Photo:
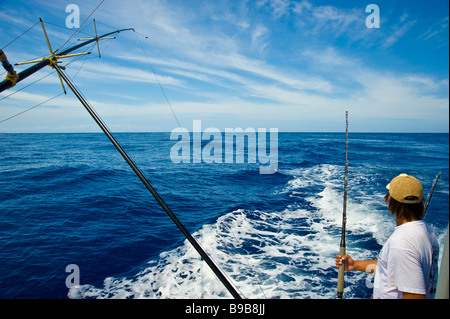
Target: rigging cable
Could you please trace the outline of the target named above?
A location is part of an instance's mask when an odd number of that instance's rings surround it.
[[[105,0],[102,0],[97,6],[88,16],[82,23],[72,34],[61,47],[56,50],[55,53],[60,51],[70,40],[78,31],[91,16],[100,6],[104,1]]]
[[[0,124],[12,119],[27,112],[40,106],[64,94],[64,92],[61,92],[61,93],[51,98],[32,107],[18,113],[5,119],[0,121]],[[52,72],[51,74],[53,74]]]
[[[16,38],[3,47],[1,48],[4,49],[9,46],[9,45],[13,43],[24,35],[28,32],[30,31],[40,23],[39,20],[37,23],[28,29]]]

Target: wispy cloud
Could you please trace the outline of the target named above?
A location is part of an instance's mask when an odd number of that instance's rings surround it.
[[[141,68],[120,66],[121,65],[107,63],[99,61],[100,62],[88,62],[83,65],[83,71],[79,73],[79,77],[96,81],[105,82],[111,82],[124,81],[127,83],[139,82],[144,83],[151,83],[155,84],[159,82],[165,85],[169,85],[182,87],[184,86],[181,80],[168,76],[159,75],[146,71]]]
[[[414,20],[403,20],[401,17],[399,23],[394,25],[391,30],[388,36],[383,42],[383,46],[385,47],[389,47],[393,45],[406,35],[406,33],[412,29],[416,23],[418,21]]]
[[[180,2],[176,5],[162,0],[134,0],[132,5],[124,6],[121,0],[109,0],[96,14],[97,21],[118,27],[133,27],[141,34],[123,33],[100,61],[91,59],[68,66],[71,75],[84,65],[76,80],[86,88],[98,88],[92,96],[93,103],[101,113],[112,118],[111,127],[134,129],[133,122],[157,114],[160,118],[168,119],[172,116],[165,99],[148,93],[157,91],[161,84],[176,113],[180,115],[182,123],[197,118],[228,122],[253,123],[259,119],[281,126],[295,119],[308,123],[340,118],[344,109],[348,109],[361,119],[406,118],[416,119],[429,118],[440,121],[448,116],[448,75],[430,74],[419,69],[408,69],[408,57],[395,51],[411,40],[448,46],[448,40],[441,40],[448,32],[448,17],[424,26],[417,13],[400,9],[395,14],[382,6],[382,28],[376,30],[365,28],[366,13],[364,4],[347,7],[334,2],[281,0],[209,1]],[[15,103],[31,103],[47,96],[17,95]],[[60,82],[54,75],[47,80],[55,85]],[[63,39],[63,34],[51,33],[55,40]],[[404,62],[402,69],[396,67],[397,60]],[[86,1],[79,4],[91,9],[91,4]],[[57,3],[51,3],[52,10],[58,7]],[[145,41],[140,34],[149,36]]]
[[[264,6],[268,6],[272,10],[273,14],[276,18],[279,18],[283,16],[288,13],[293,2],[289,0],[257,0],[256,5],[260,7]]]
[[[351,110],[361,117],[382,117],[387,114],[395,118],[424,116],[424,105],[428,105],[426,115],[442,113],[448,114],[444,106],[448,100],[439,94],[443,89],[441,80],[418,74],[397,74],[373,68],[361,58],[346,54],[337,45],[321,43],[317,46],[305,47],[296,54],[310,63],[305,69],[293,69],[284,63],[273,63],[256,54],[254,48],[259,47],[258,53],[270,50],[278,35],[271,31],[269,22],[254,19],[241,7],[239,11],[221,14],[210,7],[208,13],[216,12],[214,16],[221,24],[213,26],[214,33],[194,23],[195,14],[187,10],[184,19],[180,19],[181,11],[168,9],[160,2],[151,0],[150,4],[138,1],[136,9],[146,12],[158,10],[158,16],[145,22],[141,20],[141,27],[151,33],[149,50],[153,47],[168,50],[161,56],[148,58],[158,71],[166,76],[163,85],[186,86],[192,95],[196,93],[208,98],[208,102],[188,101],[175,101],[175,109],[183,114],[202,116],[209,114],[239,114],[239,117],[298,118],[307,117],[313,119],[338,116],[344,108]],[[309,1],[275,1],[268,0],[255,2],[256,6],[268,8],[275,20],[292,15],[296,16],[296,31],[310,39],[341,37],[353,44],[367,38],[369,30],[364,25],[366,15],[364,8],[344,9],[329,5],[318,5]],[[384,25],[384,30],[371,37],[366,46],[382,45],[387,48],[396,44],[413,29],[417,21],[408,15],[404,14]],[[230,34],[223,32],[228,28],[222,23],[227,19],[240,30]],[[139,61],[144,68],[147,60],[129,54],[126,59]],[[267,117],[262,104],[279,111]],[[113,77],[120,76],[121,72],[108,68],[106,72]],[[137,79],[143,80],[153,74],[138,73]],[[224,92],[214,90],[214,86],[226,88]],[[206,88],[197,82],[207,83]],[[202,20],[208,17],[196,16]]]
[[[448,16],[438,21],[437,21],[428,27],[425,32],[420,35],[420,38],[430,43],[434,43],[440,48],[444,47],[449,45],[449,18]]]
[[[260,51],[263,51],[269,44],[268,38],[269,30],[267,27],[261,24],[257,24],[255,28],[252,29],[251,34],[251,46],[256,49]]]

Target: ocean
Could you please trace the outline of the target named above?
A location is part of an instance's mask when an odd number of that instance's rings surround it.
[[[203,298],[231,298],[229,294],[102,133],[80,134],[0,134],[0,298]],[[173,162],[169,154],[176,141],[170,139],[170,133],[116,133],[116,137],[168,205],[219,266],[244,298],[319,299],[336,299],[337,271],[334,265],[334,257],[339,251],[342,216],[345,157],[345,133],[282,133],[278,135],[278,166],[275,174],[260,174],[260,163],[237,163]],[[375,259],[384,243],[393,231],[395,222],[388,212],[383,200],[389,180],[401,173],[413,175],[423,182],[426,197],[438,172],[442,173],[425,220],[433,227],[442,249],[449,220],[449,134],[386,134],[350,132],[347,222],[347,252],[355,259]],[[372,293],[373,274],[347,273],[344,298],[352,299],[369,298]]]

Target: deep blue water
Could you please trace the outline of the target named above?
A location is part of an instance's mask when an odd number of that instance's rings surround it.
[[[146,189],[103,134],[0,134],[0,298],[229,298],[228,294]],[[115,135],[168,205],[219,265],[246,298],[335,298],[337,275],[333,257],[339,250],[345,152],[345,135],[337,133],[278,133],[278,172],[267,175],[259,174],[260,163],[172,163],[169,152],[176,142],[169,139],[170,133],[121,133]],[[399,173],[408,173],[420,179],[428,193],[438,171],[443,172],[425,220],[433,227],[442,246],[449,219],[449,134],[375,134],[349,133],[349,194],[347,216],[347,252],[357,259],[374,259],[394,228],[394,221],[387,211],[382,198],[386,192],[385,185]],[[371,294],[369,275],[352,273],[346,276],[345,298],[368,298]],[[76,264],[80,271],[80,286],[68,289],[66,285],[66,265]]]

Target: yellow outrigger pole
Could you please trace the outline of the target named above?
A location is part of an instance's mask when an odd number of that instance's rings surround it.
[[[346,111],[346,141],[345,164],[344,190],[343,214],[342,221],[342,230],[340,246],[340,256],[343,257],[346,253],[346,244],[345,240],[346,226],[346,219],[347,197],[347,192],[348,170],[348,111]],[[343,298],[344,282],[344,277],[345,267],[343,262],[339,267],[338,272],[338,277],[337,296],[338,300]]]
[[[100,59],[101,56],[99,44],[99,40],[104,39],[115,39],[115,37],[108,37],[104,36],[100,37],[97,36],[97,32],[95,19],[93,19],[94,28],[95,32],[95,38],[87,38],[77,39],[80,41],[84,41],[95,40],[97,45],[98,53]]]

